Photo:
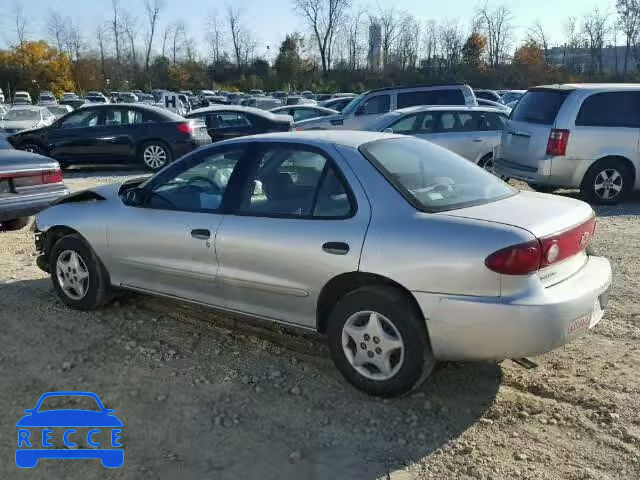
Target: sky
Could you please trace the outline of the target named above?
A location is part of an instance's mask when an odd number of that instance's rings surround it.
[[[32,38],[46,37],[46,17],[49,10],[57,11],[60,15],[79,19],[85,31],[85,37],[95,45],[95,31],[98,23],[109,16],[111,0],[1,0],[3,13],[0,17],[0,45],[5,46],[15,42],[15,26],[11,10],[20,4],[28,14],[27,37]],[[541,20],[551,39],[551,44],[560,44],[563,36],[563,24],[566,18],[572,15],[579,17],[597,6],[615,16],[615,0],[490,0],[490,6],[507,5],[514,13],[515,40],[520,43],[526,36],[527,29],[537,19]],[[293,10],[291,0],[231,0],[232,4],[240,8],[248,26],[257,42],[256,54],[266,56],[268,44],[274,55],[285,34],[295,30],[304,32],[304,26]],[[378,4],[385,8],[395,5],[398,10],[405,10],[421,20],[433,19],[437,21],[457,18],[466,29],[480,0],[352,0],[352,4],[361,6],[365,12],[375,12]],[[204,49],[206,20],[217,8],[221,14],[226,6],[224,0],[166,0],[166,8],[161,17],[161,23],[183,20],[197,43]],[[145,21],[144,0],[121,0],[121,8],[128,10],[141,21]],[[146,31],[146,25],[140,29],[142,36]]]

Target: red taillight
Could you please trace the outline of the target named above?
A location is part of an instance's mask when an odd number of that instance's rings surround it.
[[[54,170],[46,171],[42,173],[42,184],[62,183],[63,179],[62,173],[60,169],[56,169]]]
[[[546,154],[553,156],[564,156],[566,153],[570,132],[569,130],[563,129],[551,129],[548,141]]]
[[[500,250],[490,255],[485,261],[485,265],[490,269],[495,272],[508,275],[525,275],[536,271],[540,268],[541,258],[541,247],[539,241],[535,240],[529,242],[508,247]]]
[[[578,226],[557,234],[540,239],[540,244],[542,249],[541,268],[546,267],[559,262],[586,250],[590,244],[594,234],[596,221],[594,216],[590,220]]]
[[[194,130],[194,126],[190,123],[181,123],[176,125],[179,132],[190,135],[193,134]]]

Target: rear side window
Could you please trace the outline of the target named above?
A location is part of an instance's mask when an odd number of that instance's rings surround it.
[[[515,106],[510,118],[515,121],[545,125],[553,125],[559,110],[567,96],[571,92],[558,90],[529,90]]]
[[[428,90],[400,93],[398,95],[398,109],[420,105],[465,105],[465,99],[461,89],[443,89],[441,90]]]
[[[640,127],[640,92],[607,92],[605,93],[596,93],[585,99],[578,113],[575,123],[576,126],[630,127]]]

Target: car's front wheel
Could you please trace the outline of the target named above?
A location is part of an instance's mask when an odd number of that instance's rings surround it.
[[[70,307],[81,310],[90,310],[98,308],[109,302],[112,297],[108,274],[101,261],[86,242],[79,235],[73,234],[62,237],[54,245],[49,256],[50,264],[50,273],[54,289],[61,300]]]
[[[140,158],[145,167],[155,172],[161,169],[172,161],[172,152],[166,144],[156,141],[146,142],[140,149]]]
[[[393,287],[381,286],[368,286],[357,289],[343,297],[334,308],[330,316],[328,328],[328,340],[332,359],[345,378],[357,388],[370,395],[389,397],[401,395],[420,385],[432,371],[436,363],[429,341],[424,320],[405,293]]]
[[[19,149],[23,151],[42,155],[46,155],[46,151],[39,145],[34,143],[25,143],[21,145],[20,145]]]

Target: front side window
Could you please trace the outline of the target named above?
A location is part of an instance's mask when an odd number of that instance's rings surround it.
[[[250,214],[289,217],[345,217],[351,210],[351,204],[345,188],[328,160],[320,153],[297,147],[275,146],[267,148],[262,155],[255,174],[249,180],[241,201],[240,212]]]
[[[430,212],[448,210],[492,202],[516,194],[516,190],[493,175],[450,151],[431,148],[427,142],[414,138],[406,137],[379,140],[362,145],[359,150],[401,194],[418,210]]]
[[[195,212],[214,212],[220,209],[223,196],[226,190],[232,174],[244,152],[243,148],[202,155],[198,160],[187,163],[184,168],[176,172],[170,171],[168,178],[164,178],[151,188],[148,198],[147,207],[151,208]]]
[[[60,128],[68,129],[71,128],[84,128],[97,126],[98,124],[99,111],[95,110],[81,110],[77,112],[72,114],[65,117],[60,124]]]
[[[578,113],[575,123],[576,126],[626,127],[636,128],[640,127],[640,92],[607,92],[603,93],[596,93],[585,99]]]
[[[410,134],[416,131],[416,125],[418,114],[412,114],[404,117],[392,124],[391,128],[393,133],[406,134]]]
[[[390,111],[390,95],[386,94],[387,95],[380,95],[374,96],[366,100],[363,106],[365,115],[386,113]]]

